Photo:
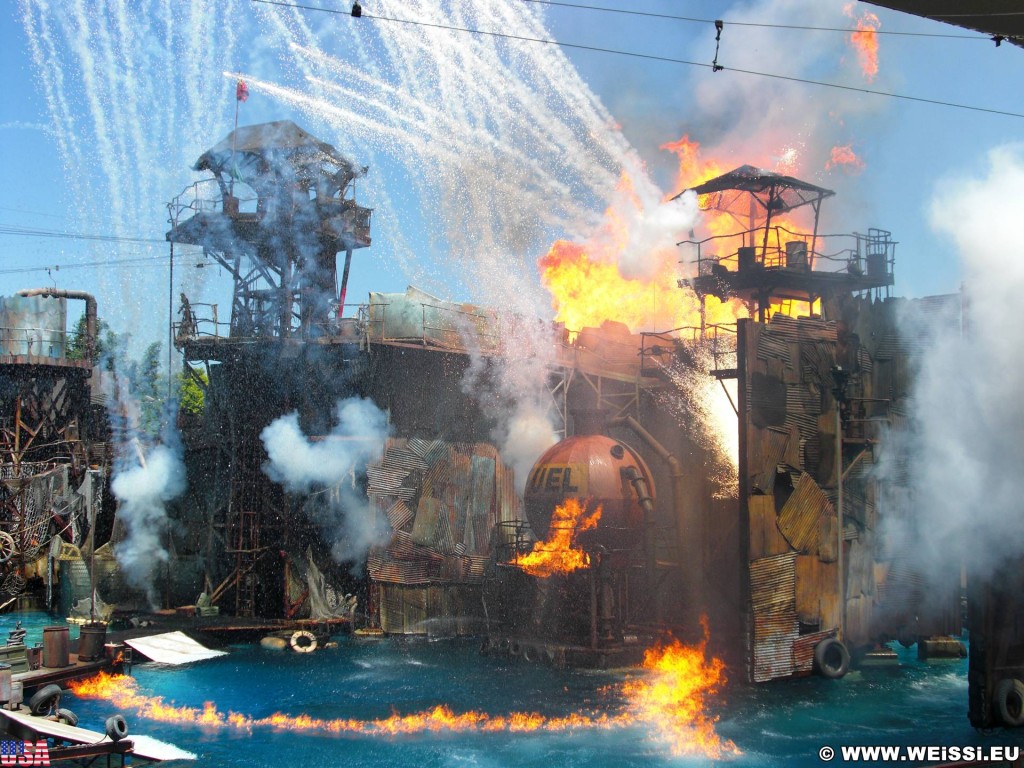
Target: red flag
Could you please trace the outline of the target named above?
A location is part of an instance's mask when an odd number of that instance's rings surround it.
[[[238,80],[236,87],[236,97],[237,101],[243,102],[247,100],[249,93],[246,83],[242,80]]]

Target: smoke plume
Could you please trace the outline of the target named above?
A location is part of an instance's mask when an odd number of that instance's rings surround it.
[[[308,494],[304,509],[331,545],[332,555],[338,562],[360,562],[372,545],[386,543],[388,524],[376,514],[368,502],[361,481],[367,461],[382,452],[389,432],[387,414],[368,399],[350,398],[336,403],[336,424],[329,435],[313,440],[302,434],[297,413],[287,414],[275,420],[262,431],[261,438],[270,459],[262,468],[271,479],[282,484],[289,492]]]
[[[125,527],[125,537],[114,546],[115,557],[129,584],[145,592],[151,607],[157,607],[158,603],[153,577],[158,566],[168,561],[169,555],[163,543],[168,521],[166,504],[186,489],[185,467],[176,452],[168,445],[157,445],[144,457],[144,462],[116,472],[111,483],[111,490],[119,502],[117,518]]]
[[[933,342],[923,357],[915,386],[913,412],[915,427],[909,452],[919,539],[912,548],[920,554],[919,566],[929,574],[954,569],[964,560],[977,575],[987,576],[1007,558],[1024,552],[1024,530],[1019,521],[1019,504],[1024,492],[1020,469],[1024,455],[1020,436],[1024,433],[1024,368],[1018,351],[1024,347],[1024,331],[1016,318],[1024,281],[1024,263],[1017,257],[1020,239],[1017,211],[1020,191],[1024,186],[1024,144],[991,150],[985,173],[949,181],[934,197],[930,210],[933,227],[949,236],[959,246],[965,279],[963,333],[956,319],[932,320]]]

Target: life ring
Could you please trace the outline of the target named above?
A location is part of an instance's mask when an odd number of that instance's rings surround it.
[[[32,714],[36,716],[42,716],[47,715],[56,710],[59,704],[62,693],[61,686],[54,684],[48,684],[36,692],[31,698],[29,702],[29,707]]]
[[[850,656],[848,651],[842,642],[834,638],[827,638],[818,643],[814,650],[814,666],[816,671],[825,678],[836,679],[843,677],[849,670]]]
[[[297,630],[290,636],[289,644],[294,651],[301,653],[310,653],[316,650],[318,643],[315,635],[311,632],[307,630]]]
[[[995,702],[1002,720],[1007,726],[1018,727],[1024,725],[1024,682],[1015,678],[1005,678],[998,683],[995,690]]]
[[[105,733],[112,741],[116,742],[125,738],[128,734],[128,727],[124,717],[120,714],[116,714],[106,719],[105,724]]]

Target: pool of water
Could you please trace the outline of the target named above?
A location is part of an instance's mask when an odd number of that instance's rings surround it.
[[[761,685],[731,684],[710,704],[719,737],[733,741],[740,753],[714,760],[701,756],[674,756],[651,723],[606,729],[582,728],[560,732],[496,733],[438,731],[399,736],[292,732],[268,726],[230,728],[154,722],[131,711],[122,711],[133,731],[152,735],[195,753],[201,766],[277,766],[287,761],[305,765],[388,766],[556,766],[579,767],[731,764],[757,766],[822,765],[817,752],[824,745],[1024,745],[1024,734],[976,732],[967,721],[967,660],[919,663],[915,651],[897,647],[900,666],[865,668],[837,681],[811,678]],[[496,715],[532,711],[552,718],[575,712],[621,712],[625,705],[621,684],[638,673],[559,670],[479,655],[475,641],[363,640],[341,635],[337,647],[306,654],[266,650],[254,645],[232,646],[227,656],[182,667],[139,665],[132,671],[141,693],[161,697],[169,704],[200,708],[211,701],[220,713],[235,712],[256,720],[278,712],[331,720],[341,718],[366,720],[419,712],[444,704],[456,712],[476,711]],[[83,726],[101,730],[104,719],[115,711],[109,701],[79,699],[69,694],[63,704],[77,713]],[[56,622],[42,613],[0,616],[0,638],[21,618],[32,642],[41,639],[43,627]]]

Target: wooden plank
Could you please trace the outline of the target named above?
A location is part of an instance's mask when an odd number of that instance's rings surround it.
[[[806,624],[817,624],[822,627],[835,626],[833,614],[835,610],[837,590],[837,565],[833,563],[823,563],[814,555],[801,555],[796,558],[796,612],[800,621]],[[829,614],[827,621],[823,613]]]
[[[791,551],[791,547],[778,529],[774,497],[769,495],[756,495],[748,498],[750,541],[749,558],[753,560],[774,555],[780,555]]]

